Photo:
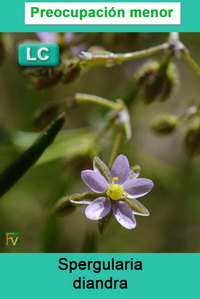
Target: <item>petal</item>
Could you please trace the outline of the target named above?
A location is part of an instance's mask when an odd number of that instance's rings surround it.
[[[92,170],[85,170],[81,172],[81,175],[82,179],[87,186],[92,190],[96,192],[104,192],[106,191],[108,187],[108,183],[104,177],[99,173]]]
[[[94,157],[93,161],[93,165],[94,171],[99,172],[109,183],[110,179],[110,171],[104,162],[103,161],[102,162],[100,158],[96,156],[97,157]]]
[[[66,42],[68,43],[72,42],[75,37],[75,34],[72,32],[64,32],[64,37]]]
[[[56,43],[58,38],[58,36],[57,32],[36,32],[36,34],[42,42],[49,43]]]
[[[110,202],[107,198],[103,197],[100,197],[96,199],[86,208],[85,213],[86,217],[92,220],[98,220],[106,216],[109,212],[111,208],[111,206]]]
[[[129,167],[130,169],[129,163],[127,157],[123,155],[119,155],[115,160],[112,166],[112,167],[110,175],[111,180],[113,180],[114,177],[116,177],[120,180],[117,181],[117,184],[123,184],[126,180],[128,178],[129,172]]]
[[[142,178],[138,179],[135,179],[126,181],[124,185],[124,191],[131,195],[130,197],[128,196],[126,197],[131,198],[132,195],[134,197],[132,198],[137,198],[143,196],[151,191],[154,185],[152,181],[153,180]]]
[[[85,51],[85,47],[83,46],[72,46],[74,47],[70,47],[70,51],[73,55],[77,55],[80,54],[84,49]]]
[[[128,229],[132,229],[136,227],[136,220],[134,216],[134,214],[131,208],[125,202],[119,201],[115,203],[115,204],[112,208],[114,215],[117,221],[124,227]]]

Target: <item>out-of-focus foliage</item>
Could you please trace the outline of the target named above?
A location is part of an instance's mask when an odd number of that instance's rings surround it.
[[[89,103],[65,106],[66,120],[64,129],[34,167],[4,196],[0,200],[0,233],[12,231],[21,232],[21,246],[16,248],[0,246],[2,252],[119,252],[200,252],[200,190],[199,186],[200,164],[198,155],[192,158],[185,151],[186,144],[191,138],[186,138],[192,122],[185,125],[164,136],[153,134],[151,128],[152,120],[161,115],[182,115],[188,106],[198,106],[200,90],[199,77],[185,61],[177,57],[173,61],[179,74],[179,80],[171,97],[165,102],[155,102],[150,105],[145,105],[142,93],[135,95],[136,85],[135,77],[140,67],[150,59],[142,58],[109,68],[103,67],[93,67],[84,72],[68,85],[50,82],[50,87],[43,90],[29,90],[30,78],[24,77],[24,71],[17,63],[17,45],[27,40],[39,40],[35,34],[15,33],[9,35],[9,52],[6,45],[8,38],[1,38],[0,51],[0,88],[1,98],[0,121],[0,168],[1,172],[31,144],[35,138],[35,129],[40,130],[50,121],[60,112],[60,105],[57,112],[50,110],[49,119],[37,127],[36,119],[44,107],[52,106],[56,103],[66,101],[75,93],[93,94],[113,100],[121,97],[128,106],[131,118],[132,136],[130,142],[121,144],[119,152],[126,155],[132,165],[139,164],[141,168],[141,177],[151,178],[154,182],[155,186],[151,193],[140,201],[150,210],[150,217],[136,217],[137,227],[130,231],[120,227],[113,218],[105,235],[100,237],[97,233],[97,222],[86,219],[84,212],[85,207],[81,207],[66,217],[57,217],[52,212],[52,208],[59,198],[75,193],[88,191],[81,181],[80,170],[91,169],[93,157],[98,154],[106,163],[110,155],[112,139],[109,134],[95,139],[106,120],[107,109]],[[118,52],[130,52],[147,48],[163,43],[167,38],[167,33],[97,33],[84,40],[82,44],[85,50],[97,45],[109,51]],[[200,33],[181,33],[181,40],[188,48],[193,58],[199,63]],[[156,57],[159,61],[164,57],[161,52]]]

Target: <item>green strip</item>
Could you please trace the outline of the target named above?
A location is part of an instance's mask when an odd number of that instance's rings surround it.
[[[62,114],[53,122],[41,133],[33,144],[13,162],[0,176],[0,196],[4,195],[22,176],[27,172],[40,157],[48,146],[52,143],[54,139],[62,127],[64,123],[65,118],[63,114]]]

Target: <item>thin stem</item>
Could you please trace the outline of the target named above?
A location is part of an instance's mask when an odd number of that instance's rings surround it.
[[[196,117],[198,117],[200,113],[200,106],[191,106],[187,108],[184,112],[184,113],[179,116],[179,121],[182,122],[188,121],[193,118]]]
[[[115,137],[114,136],[114,141],[112,150],[110,158],[108,165],[108,166],[110,169],[117,155],[121,141],[122,137],[123,133],[122,135],[122,130],[118,130],[120,131],[117,131]]]
[[[102,55],[95,55],[91,53],[87,52],[82,52],[81,56],[80,54],[80,59],[82,63],[86,66],[90,67],[91,66],[103,65],[110,66],[110,67],[121,63],[127,61],[152,55],[154,55],[168,48],[168,43],[164,43],[162,44],[157,46],[142,50],[128,53],[120,53],[118,54],[114,53],[110,53]]]
[[[111,129],[115,121],[115,118],[110,118],[112,119],[109,119],[103,127],[97,134],[94,138],[94,142],[98,141],[99,140],[103,137],[104,137],[107,132]]]
[[[123,108],[121,104],[116,103],[104,98],[93,95],[85,94],[81,93],[77,93],[76,95],[75,93],[75,101],[79,103],[87,102],[92,103],[98,104],[106,107],[112,109],[119,111]]]
[[[181,52],[182,52],[182,54],[184,58],[191,66],[200,76],[200,68],[198,64],[193,59],[190,55],[189,50],[185,47],[184,47]]]
[[[177,32],[170,32],[169,35],[168,40],[169,42],[174,41],[179,41],[179,33]]]

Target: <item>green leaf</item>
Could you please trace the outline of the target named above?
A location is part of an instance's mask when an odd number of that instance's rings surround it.
[[[97,154],[96,145],[95,147],[94,141],[94,137],[93,133],[86,129],[74,129],[76,130],[72,130],[64,132],[60,134],[59,135],[58,139],[51,147],[47,149],[45,155],[40,158],[37,163],[36,166],[43,164],[60,159],[64,159],[67,162],[72,160],[77,157],[88,156],[92,155]]]
[[[35,163],[40,157],[48,146],[51,144],[62,127],[64,123],[65,118],[62,113],[57,119],[48,126],[46,130],[41,133],[33,144],[14,161],[0,176],[0,196],[4,195],[8,191]]]

